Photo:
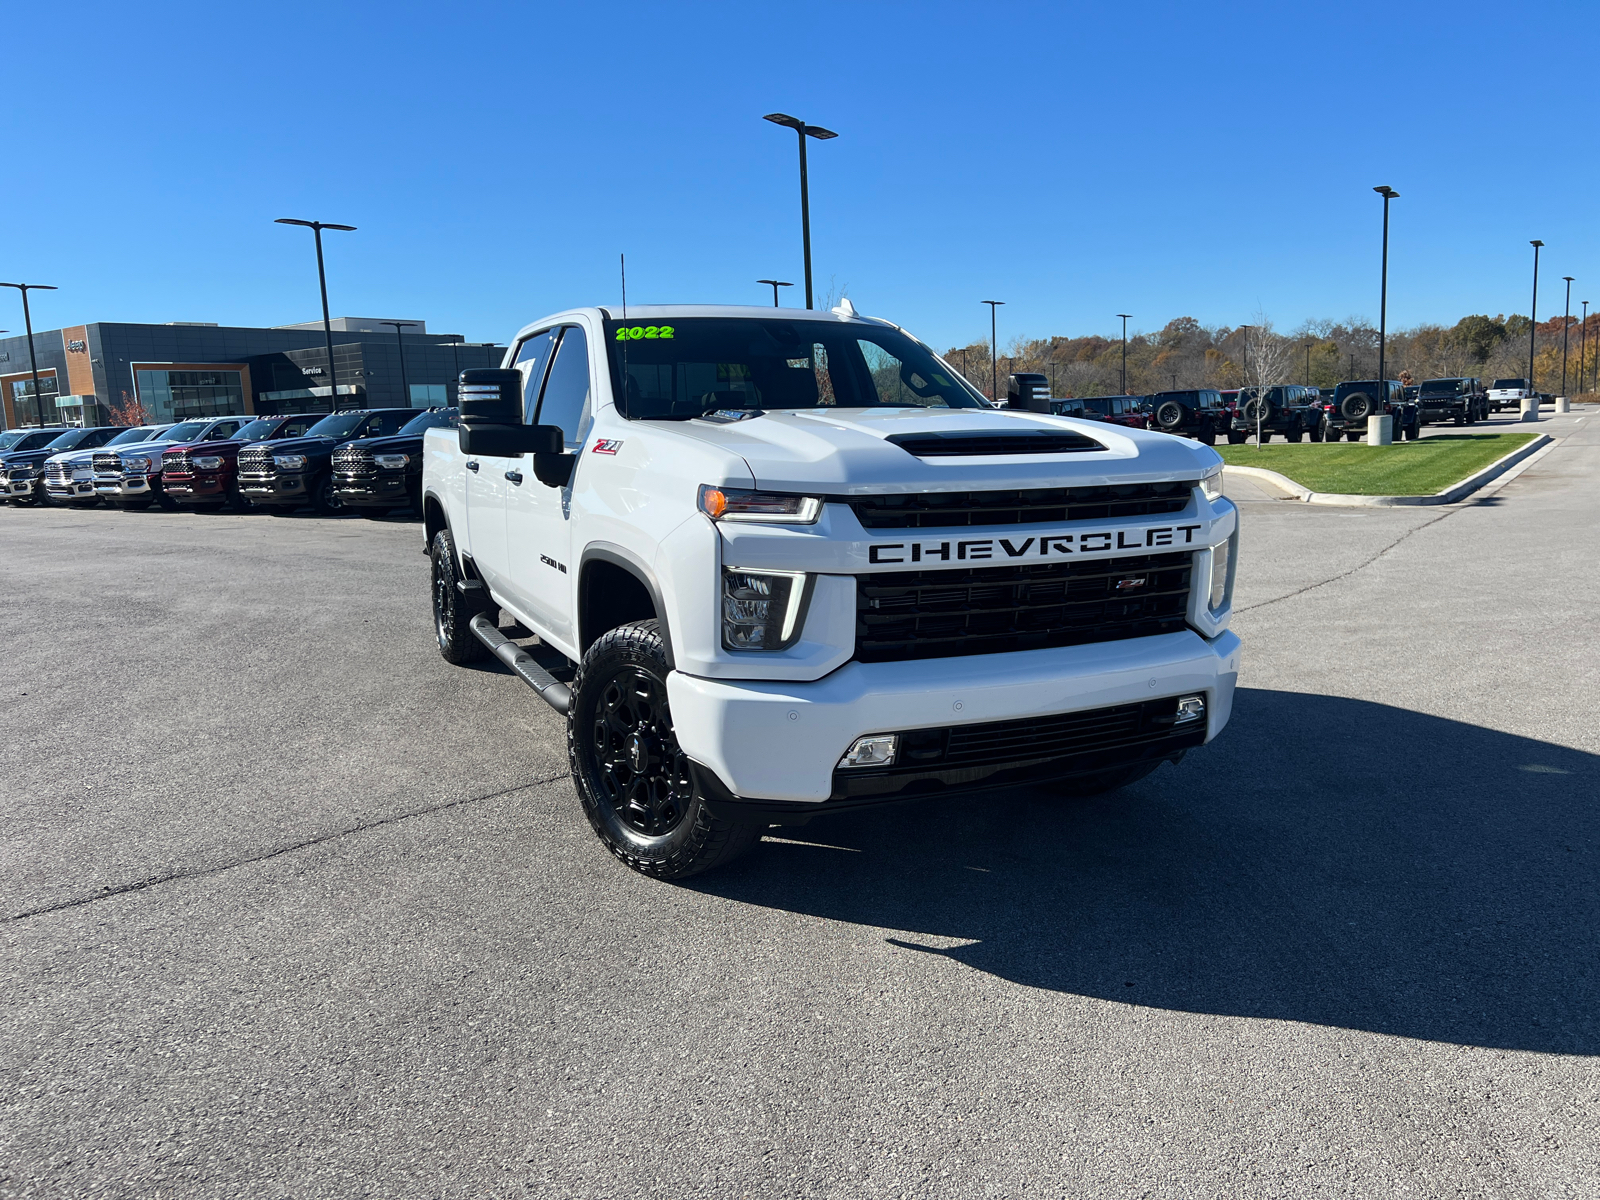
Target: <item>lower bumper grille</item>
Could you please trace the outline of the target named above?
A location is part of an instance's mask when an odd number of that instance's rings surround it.
[[[862,575],[857,577],[856,659],[865,663],[996,653],[1110,641],[1180,631],[1185,627],[1193,566],[1193,553],[1182,552],[1101,560],[945,571],[936,570]]]

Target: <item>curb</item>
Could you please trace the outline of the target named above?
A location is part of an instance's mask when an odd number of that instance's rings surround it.
[[[1224,471],[1265,480],[1287,492],[1295,499],[1308,503],[1335,506],[1364,507],[1429,506],[1455,503],[1497,478],[1522,461],[1554,443],[1550,435],[1542,433],[1525,445],[1511,452],[1446,490],[1432,495],[1412,496],[1341,494],[1313,492],[1278,472],[1263,468],[1225,464]]]

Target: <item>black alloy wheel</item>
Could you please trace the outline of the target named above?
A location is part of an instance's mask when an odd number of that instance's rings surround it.
[[[319,476],[311,488],[312,506],[317,516],[332,516],[346,511],[346,506],[336,491],[331,471]]]
[[[436,532],[430,547],[431,569],[431,597],[437,643],[442,657],[448,662],[458,665],[481,660],[488,654],[488,650],[472,631],[469,625],[474,613],[456,585],[460,576],[453,539],[448,530]]]
[[[686,878],[730,861],[758,842],[766,824],[711,807],[674,730],[665,681],[671,670],[658,620],[626,623],[601,635],[587,650],[572,686],[573,700],[568,715],[569,759],[577,792],[589,822],[608,849],[630,868],[659,879]]]
[[[1174,400],[1169,400],[1158,406],[1154,415],[1155,422],[1162,429],[1168,431],[1175,430],[1183,424],[1185,412],[1182,404]]]

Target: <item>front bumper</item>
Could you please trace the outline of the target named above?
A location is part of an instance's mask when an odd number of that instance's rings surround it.
[[[241,495],[258,504],[290,504],[301,505],[309,502],[308,477],[302,474],[282,474],[266,480],[256,479],[239,481],[238,490]]]
[[[66,502],[70,501],[96,498],[96,489],[93,480],[88,478],[80,478],[58,483],[46,481],[45,490],[50,499]]]
[[[1204,693],[1208,710],[1203,741],[1214,737],[1229,720],[1240,655],[1240,639],[1226,631],[1208,641],[1190,630],[1151,637],[1024,652],[874,664],[851,662],[814,683],[709,680],[673,672],[667,682],[675,729],[683,751],[735,799],[821,806],[838,795],[848,773],[835,768],[855,739],[870,734],[1013,721],[1138,704],[1158,698]],[[1029,756],[996,765],[979,779],[923,779],[917,791],[956,790],[1011,782],[1004,772]],[[1100,761],[1096,770],[1123,764]]]
[[[197,474],[192,476],[170,479],[163,475],[163,489],[166,494],[181,502],[211,499],[227,496],[227,481],[219,474]]]
[[[101,476],[96,477],[94,487],[95,492],[102,497],[114,498],[149,498],[159,491],[159,476],[129,475],[114,480]]]
[[[392,475],[381,475],[356,478],[342,478],[336,475],[334,481],[334,492],[344,504],[356,507],[393,507],[411,503],[412,487],[420,490],[420,479],[397,473]]]
[[[22,479],[9,479],[5,482],[3,495],[10,498],[26,498],[34,495],[38,482],[38,477]]]

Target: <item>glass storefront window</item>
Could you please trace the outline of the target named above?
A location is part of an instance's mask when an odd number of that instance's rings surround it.
[[[240,415],[246,411],[241,371],[235,370],[169,370],[148,369],[135,372],[139,399],[153,421],[193,419],[214,416]]]

